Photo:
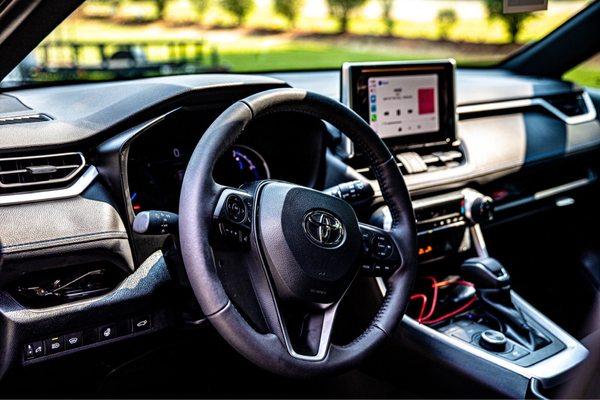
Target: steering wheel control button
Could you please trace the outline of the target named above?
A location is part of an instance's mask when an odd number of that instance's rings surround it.
[[[135,318],[132,319],[132,329],[134,333],[137,332],[147,330],[151,328],[151,319],[149,315],[146,315]]]
[[[25,360],[29,360],[40,357],[44,355],[45,355],[44,344],[41,340],[36,342],[30,343],[26,345],[24,350]]]
[[[65,346],[64,343],[64,337],[62,336],[59,336],[48,339],[45,340],[45,346],[47,354],[52,354],[57,353],[63,351]]]
[[[226,212],[228,217],[234,222],[239,223],[243,222],[246,218],[246,208],[242,199],[238,195],[232,194],[227,197],[225,204]]]
[[[378,259],[383,260],[387,259],[391,256],[393,252],[393,248],[391,240],[385,236],[380,234],[376,234],[373,238],[373,256]]]
[[[373,275],[372,274],[374,270],[374,266],[369,264],[364,264],[361,266],[361,270],[364,274],[371,275]]]
[[[64,335],[65,350],[81,347],[83,339],[83,335],[81,331],[77,332],[75,332],[70,334]]]
[[[250,226],[252,220],[253,212],[253,202],[252,198],[248,198],[244,200],[244,202],[246,207],[246,211],[247,217],[246,215],[245,225]]]
[[[504,334],[498,331],[492,330],[486,330],[482,332],[479,340],[479,344],[485,349],[495,352],[502,352],[506,350],[507,340]]]

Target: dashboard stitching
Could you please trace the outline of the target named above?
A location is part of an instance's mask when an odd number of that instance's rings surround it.
[[[0,250],[13,249],[28,247],[33,247],[37,245],[52,244],[59,244],[57,243],[69,244],[68,242],[76,243],[80,243],[80,241],[75,241],[72,239],[87,238],[92,238],[96,237],[97,240],[101,240],[109,238],[115,238],[126,239],[127,237],[126,232],[120,231],[106,231],[104,232],[100,232],[88,234],[77,235],[64,237],[56,239],[50,239],[46,240],[22,243],[2,246],[0,246]]]

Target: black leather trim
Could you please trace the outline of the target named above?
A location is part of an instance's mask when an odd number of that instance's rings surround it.
[[[105,258],[109,259],[123,269],[130,271],[134,268],[133,259],[125,226],[106,189],[100,182],[96,182],[80,196],[66,199],[14,205],[0,207],[0,218],[3,222],[0,226],[0,256],[3,262],[2,270],[19,270],[21,266],[29,265],[26,269],[36,269],[31,263],[33,259],[38,268],[43,268],[44,262],[52,258],[69,259],[76,255],[76,261],[83,262]],[[47,264],[57,264],[56,260]]]

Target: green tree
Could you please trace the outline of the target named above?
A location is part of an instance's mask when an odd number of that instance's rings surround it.
[[[245,19],[251,10],[253,6],[253,0],[221,0],[221,4],[224,9],[235,16],[237,20],[236,25],[240,26],[244,23]]]
[[[457,22],[458,20],[457,14],[455,10],[451,8],[440,9],[436,18],[440,39],[447,40],[450,32]]]
[[[327,2],[330,14],[337,20],[338,24],[338,29],[341,34],[347,32],[348,28],[349,15],[351,11],[363,5],[367,0],[327,0]]]
[[[303,5],[303,0],[274,0],[273,7],[274,5],[274,11],[286,19],[290,27],[295,27],[297,19],[299,15]]]
[[[207,0],[190,0],[191,3],[194,8],[199,19],[199,22],[202,23],[203,18],[207,8],[208,8],[209,1]]]
[[[166,6],[166,0],[154,0],[155,5],[157,10],[157,16],[159,20],[162,20],[164,17],[164,13]]]
[[[394,25],[395,25],[395,21],[392,14],[393,8],[394,0],[381,0],[382,12],[382,18],[386,29],[386,33],[389,37],[393,35]]]
[[[488,14],[488,18],[492,20],[497,19],[502,21],[508,31],[511,45],[512,44],[516,43],[517,36],[521,30],[526,19],[530,17],[532,13],[515,13],[507,14],[503,13],[503,0],[485,0],[485,4]]]

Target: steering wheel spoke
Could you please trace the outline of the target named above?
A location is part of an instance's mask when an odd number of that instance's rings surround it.
[[[359,228],[361,232],[362,239],[361,260],[361,274],[364,276],[387,277],[393,274],[402,264],[402,256],[398,246],[397,246],[393,237],[389,232],[377,227],[367,224],[359,223]]]
[[[284,340],[289,354],[295,358],[307,361],[318,361],[322,360],[326,357],[331,346],[331,339],[336,313],[341,300],[335,303],[320,309],[302,307],[294,310],[288,308],[280,316],[284,324],[283,329]]]

